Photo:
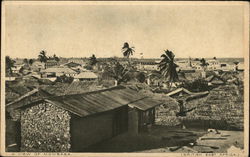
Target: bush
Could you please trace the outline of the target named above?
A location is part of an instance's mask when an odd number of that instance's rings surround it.
[[[206,80],[202,79],[197,79],[193,81],[187,81],[183,83],[182,87],[186,88],[187,89],[192,92],[199,92],[208,91],[209,89],[208,82]]]
[[[143,72],[141,72],[136,75],[136,79],[141,83],[145,82],[146,77],[145,76]]]

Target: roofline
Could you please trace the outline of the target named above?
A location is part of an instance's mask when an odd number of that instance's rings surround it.
[[[179,88],[168,93],[165,95],[169,96],[173,95],[182,91],[183,91],[189,94],[196,94],[192,92],[191,92],[185,88],[181,87],[182,88]]]
[[[34,94],[39,91],[37,88],[34,89],[21,96],[15,100],[7,104],[6,103],[6,107],[8,107],[13,104],[21,100]]]
[[[64,94],[66,95],[55,96],[47,97],[47,99],[52,98],[58,98],[66,96],[70,96],[85,95],[92,94],[96,93],[103,92],[116,89],[125,89],[126,87],[119,85],[120,86],[116,86],[109,88],[102,89],[93,91],[86,92],[74,94]]]
[[[68,94],[57,96],[51,95],[53,96],[48,96],[44,98],[38,100],[30,103],[24,106],[21,106],[14,109],[22,108],[26,108],[24,107],[29,106],[33,104],[37,103],[41,101],[45,101],[43,100],[47,101],[52,98],[58,98],[66,96],[71,96],[80,95],[84,95],[82,94],[86,95],[95,93],[102,92],[110,90],[119,89],[125,89],[126,87],[119,85],[121,86],[116,86],[109,88],[99,90],[88,92],[81,93],[75,94]],[[13,102],[14,103],[11,102],[7,104],[6,107],[10,107],[10,106],[15,103]],[[36,89],[37,91],[33,93],[39,92],[38,91],[40,90]],[[24,98],[20,99],[21,100]]]

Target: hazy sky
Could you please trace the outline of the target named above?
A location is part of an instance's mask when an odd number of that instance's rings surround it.
[[[94,54],[98,57],[122,56],[121,49],[124,42],[128,42],[130,45],[135,47],[135,57],[140,57],[139,53],[143,53],[145,58],[151,57],[158,58],[167,49],[171,50],[175,53],[176,57],[239,57],[243,57],[243,5],[222,5],[218,6],[214,5],[161,5],[82,5],[6,5],[6,55],[13,57],[36,57],[41,50],[46,50],[49,56],[55,54],[64,57],[88,57]]]

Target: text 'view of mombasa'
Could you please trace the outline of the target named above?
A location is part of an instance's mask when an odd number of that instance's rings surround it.
[[[34,2],[4,3],[4,54],[2,51],[2,77],[5,87],[2,94],[5,99],[1,102],[5,109],[4,123],[5,153],[16,152],[54,152],[83,153],[110,152],[121,153],[125,152],[136,153],[243,153],[246,148],[245,144],[244,113],[246,109],[244,105],[246,60],[244,53],[244,20],[246,3],[211,5],[200,3],[189,5],[164,5],[141,2],[126,2],[74,3],[53,2],[54,4]]]

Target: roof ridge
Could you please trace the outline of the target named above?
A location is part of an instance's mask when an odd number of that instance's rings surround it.
[[[81,93],[73,94],[66,94],[58,96],[47,97],[46,99],[54,98],[58,98],[67,96],[71,96],[84,95],[92,94],[97,93],[103,92],[116,89],[124,89],[127,87],[121,86],[114,86],[114,87],[102,89],[98,90],[85,92]]]

